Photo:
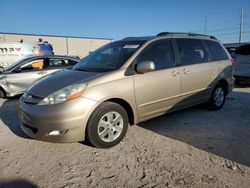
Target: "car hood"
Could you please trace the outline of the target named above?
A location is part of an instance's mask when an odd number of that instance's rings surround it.
[[[66,70],[59,71],[49,75],[41,79],[30,87],[27,90],[28,93],[34,96],[44,98],[53,93],[65,87],[75,84],[79,83],[83,83],[100,76],[104,74],[104,73],[91,72],[79,71],[71,69],[64,69]]]

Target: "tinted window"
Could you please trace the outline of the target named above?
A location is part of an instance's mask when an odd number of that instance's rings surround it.
[[[46,68],[61,68],[66,67],[73,66],[78,62],[66,59],[62,59],[54,58],[56,59],[52,58],[54,59],[49,59],[47,64],[46,65],[45,69]]]
[[[138,62],[147,61],[152,61],[156,64],[155,65],[156,70],[160,70],[166,68],[174,67],[175,66],[173,50],[172,49],[171,41],[169,40],[162,40],[153,43],[146,47],[142,52],[137,58],[137,64]]]
[[[243,45],[239,47],[235,52],[236,54],[243,55],[250,55],[250,45]]]
[[[48,63],[47,67],[53,68],[54,67],[66,67],[67,65],[67,61],[69,60],[59,59],[49,59],[49,63]]]
[[[211,59],[212,61],[223,60],[228,59],[228,56],[225,51],[222,47],[218,42],[205,40],[206,41],[204,41],[208,48],[211,54]]]
[[[195,39],[176,39],[176,42],[178,50],[179,51],[181,64],[186,65],[195,64],[204,62],[208,61],[208,53],[205,49],[203,45],[201,40]]]

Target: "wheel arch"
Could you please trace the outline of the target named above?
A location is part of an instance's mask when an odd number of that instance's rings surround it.
[[[226,96],[227,95],[229,91],[228,92],[229,86],[228,82],[224,79],[222,79],[218,81],[217,84],[221,84],[224,88],[226,92]]]
[[[113,98],[109,99],[103,102],[112,102],[116,103],[120,105],[124,108],[127,113],[129,120],[130,125],[133,125],[135,122],[135,117],[134,112],[131,105],[125,100],[124,99],[116,98]]]

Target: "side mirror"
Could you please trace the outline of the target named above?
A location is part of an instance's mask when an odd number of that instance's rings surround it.
[[[5,68],[4,70],[4,67],[0,66],[0,73],[4,72]]]
[[[18,73],[19,73],[23,70],[19,67],[15,69],[14,68],[13,72]]]
[[[140,73],[141,74],[149,72],[155,71],[155,63],[152,61],[141,61],[143,62],[139,62],[136,66],[136,72]]]

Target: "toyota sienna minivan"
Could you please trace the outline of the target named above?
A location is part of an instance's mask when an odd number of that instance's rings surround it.
[[[42,79],[27,89],[20,99],[18,110],[22,130],[31,137],[40,140],[56,142],[74,142],[87,140],[93,145],[100,148],[112,147],[120,142],[124,137],[129,126],[155,117],[163,114],[203,103],[213,110],[218,110],[223,107],[226,95],[233,89],[234,81],[232,74],[233,67],[230,56],[223,46],[215,37],[190,33],[174,33],[164,32],[152,37],[131,37],[105,45],[89,55],[71,69],[62,70]]]

